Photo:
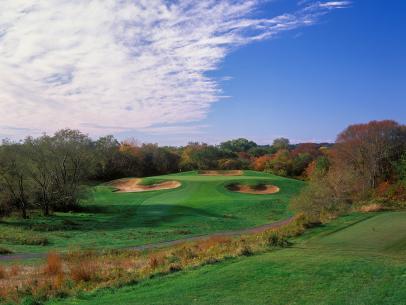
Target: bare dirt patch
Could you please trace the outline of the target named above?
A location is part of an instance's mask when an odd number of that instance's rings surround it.
[[[280,191],[280,188],[276,186],[267,184],[248,185],[238,184],[231,184],[227,186],[227,187],[230,191],[249,194],[272,194],[276,193]]]
[[[178,181],[166,181],[154,184],[148,185],[144,185],[140,184],[141,179],[137,178],[130,178],[128,179],[122,179],[114,181],[109,183],[109,185],[117,189],[117,192],[140,192],[149,191],[164,190],[177,188],[181,186],[181,183]]]
[[[243,175],[243,171],[241,170],[202,170],[198,172],[199,175],[208,176],[241,176]]]

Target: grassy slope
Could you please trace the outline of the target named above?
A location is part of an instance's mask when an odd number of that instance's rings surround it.
[[[85,204],[87,212],[77,213],[57,213],[52,217],[48,218],[36,217],[26,221],[15,219],[8,219],[0,222],[0,245],[18,252],[43,252],[52,249],[64,250],[77,247],[93,248],[104,247],[114,248],[175,239],[218,231],[226,231],[260,225],[287,217],[289,213],[286,207],[290,197],[298,191],[303,184],[299,181],[251,171],[247,171],[244,176],[230,177],[208,176],[200,176],[193,172],[149,178],[145,182],[168,180],[174,179],[183,182],[179,189],[137,193],[114,193],[108,186],[98,186],[94,188]],[[230,181],[267,181],[281,187],[281,193],[270,195],[251,195],[234,193],[224,189],[224,184]],[[29,236],[30,234],[48,238],[50,242],[48,246],[19,245],[15,242],[2,240],[1,236]]]
[[[365,215],[354,215],[337,220],[324,227],[313,230],[298,241],[295,247],[246,258],[241,258],[203,267],[195,270],[184,271],[164,277],[149,280],[141,284],[114,290],[99,292],[77,299],[64,300],[60,303],[56,301],[52,304],[104,305],[111,304],[121,305],[138,304],[170,305],[181,304],[258,304],[343,305],[405,305],[406,298],[406,212],[378,214],[372,217]]]

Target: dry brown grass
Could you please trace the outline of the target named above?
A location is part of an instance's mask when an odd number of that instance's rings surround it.
[[[57,275],[62,273],[63,269],[62,260],[59,254],[55,252],[50,252],[49,254],[48,252],[46,263],[44,270],[45,273],[49,275]]]
[[[0,265],[0,280],[5,279],[7,277],[7,273],[4,267]]]
[[[10,276],[14,277],[19,275],[22,270],[22,267],[19,265],[16,264],[12,265],[9,269],[9,276]]]
[[[154,270],[164,265],[166,261],[165,254],[166,253],[162,253],[158,252],[156,253],[152,253],[148,256],[148,260],[147,263],[148,267]]]
[[[74,282],[88,282],[97,280],[98,276],[98,271],[99,267],[97,261],[93,260],[82,260],[84,261],[79,261],[72,263],[70,263],[69,268],[70,272],[70,276]]]
[[[364,205],[359,208],[359,211],[367,213],[370,212],[378,212],[383,210],[385,208],[381,205],[376,203],[372,203],[374,204]]]

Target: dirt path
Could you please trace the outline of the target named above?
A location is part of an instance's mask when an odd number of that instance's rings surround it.
[[[269,229],[278,228],[288,224],[293,220],[293,216],[287,219],[256,227],[231,231],[227,231],[210,234],[195,236],[174,240],[154,243],[153,243],[130,247],[121,248],[119,249],[126,250],[146,250],[151,249],[162,248],[181,244],[186,242],[190,242],[202,240],[218,236],[230,237],[247,234],[253,234],[260,233],[264,231]],[[0,255],[0,261],[4,261],[25,260],[32,259],[45,258],[48,253],[17,253],[19,254]]]

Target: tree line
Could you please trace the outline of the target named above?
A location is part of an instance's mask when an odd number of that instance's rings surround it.
[[[315,214],[327,212],[329,203],[334,207],[363,198],[374,190],[379,189],[383,192],[402,192],[401,186],[394,190],[393,184],[398,185],[406,174],[405,135],[405,126],[392,121],[373,122],[366,124],[352,125],[339,135],[335,144],[323,143],[311,143],[291,144],[287,138],[276,138],[271,145],[261,145],[244,138],[234,139],[215,145],[193,142],[181,147],[169,146],[160,147],[156,144],[140,143],[133,139],[121,141],[110,135],[101,137],[95,140],[77,130],[63,129],[52,135],[43,135],[39,137],[27,137],[24,141],[15,142],[5,139],[0,146],[0,216],[18,211],[22,218],[28,218],[29,211],[38,210],[47,217],[52,211],[65,211],[78,209],[80,200],[86,193],[86,186],[95,182],[106,181],[126,177],[144,177],[193,170],[218,169],[222,170],[249,169],[268,172],[278,175],[310,180],[309,185],[293,204],[294,209],[299,210],[309,209],[308,205],[314,204]]]

